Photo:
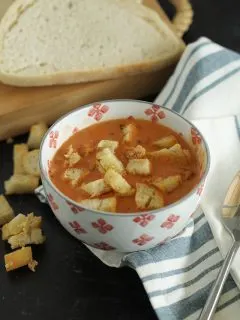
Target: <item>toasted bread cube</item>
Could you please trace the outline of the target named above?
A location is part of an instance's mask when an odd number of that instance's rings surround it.
[[[116,210],[117,202],[115,197],[108,197],[110,198],[98,199],[100,198],[82,200],[82,201],[78,202],[80,203],[85,207],[90,209],[102,211],[111,212],[115,212]]]
[[[64,156],[66,159],[66,165],[69,167],[71,167],[78,163],[81,159],[81,157],[79,153],[74,150],[72,145],[70,145],[68,149],[68,151]]]
[[[149,152],[148,155],[154,157],[170,157],[176,159],[181,159],[186,160],[185,153],[184,155],[183,150],[180,144],[176,144],[169,148],[170,149],[165,148],[157,151]]]
[[[176,143],[178,144],[176,144],[169,148],[169,150],[179,156],[184,156],[183,150],[180,144]]]
[[[15,140],[11,137],[9,137],[6,141],[7,144],[12,144],[14,141]]]
[[[135,191],[129,183],[117,172],[112,169],[109,169],[106,173],[104,177],[105,182],[116,192],[120,195],[124,196],[128,196],[132,195]]]
[[[174,190],[179,187],[182,182],[182,180],[181,175],[173,175],[175,176],[170,176],[166,178],[159,178],[155,179],[152,183],[156,188],[165,193],[169,193],[173,191]]]
[[[154,145],[160,148],[169,148],[173,146],[173,145],[177,143],[177,141],[175,137],[176,136],[171,135],[166,137],[165,137],[158,140],[154,142],[153,141],[153,145]]]
[[[27,144],[15,144],[13,147],[13,164],[14,168],[13,169],[14,175],[17,174],[25,174],[25,171],[23,165],[23,156],[28,153],[28,148]]]
[[[34,190],[38,187],[39,183],[39,178],[35,176],[29,175],[24,175],[16,174],[12,176],[11,175],[10,179],[4,182],[5,191],[6,195],[19,194],[23,194],[34,193]]]
[[[87,170],[78,168],[69,168],[65,170],[64,175],[64,179],[69,180],[72,186],[74,187],[88,174]]]
[[[108,140],[102,140],[98,143],[97,147],[98,149],[102,149],[107,148],[111,150],[113,153],[118,147],[119,143],[118,141]]]
[[[123,139],[122,138],[123,143],[127,143],[125,144],[131,143],[134,137],[137,133],[137,129],[135,125],[133,124],[127,124],[129,125],[125,125],[122,127]]]
[[[19,214],[13,219],[2,227],[2,239],[5,240],[14,235],[16,235],[22,232],[28,233],[30,229],[36,228],[40,228],[41,227],[42,219],[41,217],[37,217],[32,214],[34,213],[31,213],[26,216],[22,214]]]
[[[100,166],[105,172],[110,169],[112,169],[119,173],[123,173],[124,169],[124,167],[121,161],[112,153],[110,149],[106,148],[104,148],[104,149],[98,152],[96,156],[97,160],[97,161]]]
[[[39,153],[40,151],[41,150],[37,149],[24,154],[23,159],[23,166],[25,173],[31,175],[35,176],[40,177],[39,159]]]
[[[27,217],[26,221],[23,225],[23,231],[26,233],[30,231],[32,229],[36,228],[40,228],[42,223],[42,217],[40,216],[34,216],[34,214],[32,213],[28,214]]]
[[[160,150],[149,152],[146,154],[149,156],[155,158],[167,157],[171,157],[172,156],[172,152],[169,149],[165,148]]]
[[[29,265],[31,266],[33,261],[32,252],[32,251],[31,247],[24,247],[20,249],[5,255],[4,257],[5,263],[5,267],[7,272],[17,269],[21,267]]]
[[[129,173],[136,175],[149,175],[151,172],[151,162],[147,159],[132,159],[131,161],[130,159],[127,165],[126,170]]]
[[[12,249],[17,249],[15,248],[23,247],[30,244],[37,244],[35,245],[41,244],[46,240],[45,236],[43,236],[42,231],[40,228],[33,228],[35,229],[31,229],[29,233],[23,232],[22,232],[19,234],[12,236],[8,239],[8,243],[10,244]]]
[[[139,209],[155,209],[160,208],[164,206],[164,201],[162,195],[161,195],[153,188],[148,186],[148,185],[141,183],[137,183],[136,186],[136,193],[135,198],[136,204]]]
[[[7,240],[11,235],[15,235],[21,232],[22,232],[23,228],[23,223],[26,223],[26,216],[22,214],[19,214],[8,223],[4,225],[3,224],[2,231],[2,240]]]
[[[126,150],[125,155],[128,159],[140,159],[145,157],[146,155],[146,149],[140,145],[135,146],[137,147],[130,147]]]
[[[103,194],[111,191],[112,190],[110,186],[105,183],[104,179],[100,179],[84,184],[81,187],[81,189],[88,193],[91,197],[99,196]]]
[[[12,208],[9,204],[6,198],[2,195],[0,195],[0,226],[1,226],[11,221],[14,217],[14,212]]]
[[[100,173],[105,174],[105,171],[103,167],[101,166],[100,161],[96,160],[96,167]]]
[[[32,124],[27,142],[29,149],[39,149],[43,138],[48,129],[47,125],[45,123],[41,122],[33,125]]]

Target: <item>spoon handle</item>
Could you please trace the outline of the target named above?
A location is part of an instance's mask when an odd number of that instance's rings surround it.
[[[206,303],[204,307],[200,316],[199,320],[210,320],[213,318],[217,305],[219,298],[223,288],[225,282],[229,273],[232,261],[238,249],[240,244],[238,242],[234,242],[225,259],[219,273],[215,282],[212,288]]]

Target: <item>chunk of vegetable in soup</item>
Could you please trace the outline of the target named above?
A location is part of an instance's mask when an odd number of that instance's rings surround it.
[[[49,170],[50,177],[55,186],[68,197],[80,203],[87,203],[89,208],[124,213],[131,213],[155,209],[175,202],[190,192],[199,181],[199,165],[195,155],[181,135],[162,125],[139,119],[119,119],[98,123],[77,132],[66,141],[55,154]],[[140,193],[139,186],[143,186]]]

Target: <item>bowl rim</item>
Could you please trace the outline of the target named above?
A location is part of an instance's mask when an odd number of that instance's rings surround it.
[[[139,215],[148,214],[160,214],[165,210],[176,206],[194,194],[199,187],[205,180],[209,172],[210,166],[210,153],[208,145],[203,135],[199,129],[190,121],[181,115],[177,112],[173,110],[160,105],[157,103],[142,100],[134,99],[110,99],[106,100],[102,100],[93,102],[86,105],[81,106],[74,109],[60,117],[51,125],[41,141],[39,163],[41,175],[50,187],[62,198],[68,203],[70,203],[75,206],[92,212],[92,213],[105,215],[106,216],[116,216],[135,217]],[[102,211],[88,208],[80,204],[67,196],[63,193],[56,187],[45,173],[42,162],[43,158],[43,146],[49,134],[56,125],[70,115],[78,112],[79,110],[86,109],[98,103],[105,104],[110,102],[134,102],[143,103],[149,105],[156,105],[163,109],[180,117],[191,126],[200,133],[204,146],[206,150],[207,160],[206,167],[205,171],[197,185],[188,193],[183,197],[176,201],[161,208],[153,210],[148,210],[141,212],[129,213],[125,213],[117,212],[115,213]],[[59,148],[55,151],[57,152]]]

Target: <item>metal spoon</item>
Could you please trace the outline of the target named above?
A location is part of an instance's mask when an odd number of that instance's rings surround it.
[[[210,292],[209,296],[203,309],[200,316],[199,320],[210,320],[213,318],[217,305],[219,299],[225,282],[228,276],[232,262],[239,248],[240,244],[240,170],[232,182],[228,190],[224,203],[222,213],[222,218],[224,227],[228,231],[232,238],[233,242],[231,247],[225,259],[215,282]]]

